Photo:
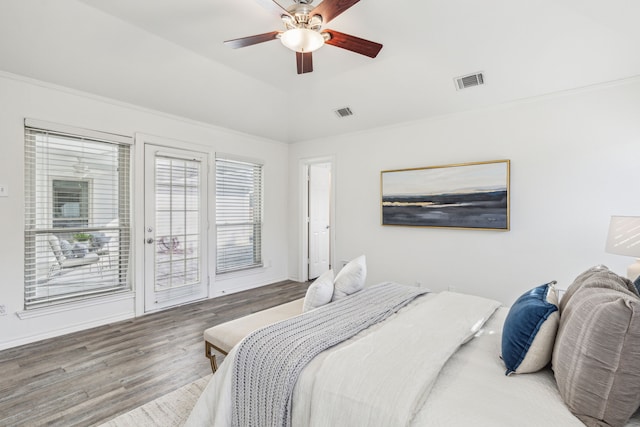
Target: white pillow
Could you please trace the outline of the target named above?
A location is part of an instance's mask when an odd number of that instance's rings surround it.
[[[366,276],[366,260],[364,254],[350,261],[346,266],[345,265],[336,277],[334,283],[333,301],[343,298],[360,290],[364,287]]]
[[[316,279],[309,287],[306,293],[302,308],[303,313],[319,307],[331,302],[334,290],[334,286],[333,282],[334,276],[333,270],[328,270]]]

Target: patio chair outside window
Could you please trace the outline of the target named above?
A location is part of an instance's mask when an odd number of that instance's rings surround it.
[[[89,253],[85,254],[81,257],[74,257],[70,252],[67,257],[63,252],[60,241],[56,235],[50,235],[48,240],[51,248],[57,260],[57,264],[52,264],[48,274],[50,278],[55,272],[57,270],[61,271],[65,269],[70,269],[90,265],[97,263],[101,259],[97,253]],[[73,252],[73,249],[69,250]]]

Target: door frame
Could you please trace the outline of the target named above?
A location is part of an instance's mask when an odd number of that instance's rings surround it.
[[[209,191],[205,194],[206,200],[202,201],[207,208],[207,216],[203,218],[206,242],[202,243],[203,259],[203,276],[207,283],[206,298],[210,297],[214,284],[215,276],[209,261],[210,254],[215,253],[212,247],[215,243],[212,226],[212,216],[215,212],[215,199],[212,195],[210,189],[215,187],[214,175],[212,168],[213,151],[209,146],[142,133],[135,133],[134,140],[134,155],[131,162],[133,166],[132,187],[134,195],[142,195],[142,197],[133,197],[132,204],[133,213],[132,218],[132,243],[131,253],[133,254],[130,265],[131,277],[135,294],[135,317],[141,316],[150,313],[145,311],[145,205],[145,146],[149,144],[170,149],[182,149],[201,153],[204,158],[203,172],[206,173],[206,180]]]
[[[300,202],[300,238],[299,275],[301,283],[309,280],[309,190],[308,182],[309,176],[309,166],[315,164],[330,164],[331,171],[330,198],[330,239],[329,243],[330,249],[330,269],[335,269],[335,239],[336,235],[335,230],[335,210],[336,178],[335,155],[310,158],[300,160],[300,187],[301,193]]]

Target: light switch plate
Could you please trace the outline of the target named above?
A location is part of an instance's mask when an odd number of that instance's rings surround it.
[[[0,185],[0,197],[8,197],[8,189],[6,185]]]

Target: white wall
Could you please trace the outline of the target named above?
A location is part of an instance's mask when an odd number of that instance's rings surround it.
[[[299,169],[301,159],[334,156],[336,186],[335,225],[336,244],[334,260],[341,261],[366,253],[368,261],[368,284],[388,280],[413,284],[418,281],[436,291],[453,287],[461,291],[493,297],[508,304],[530,287],[555,278],[565,288],[578,273],[595,263],[604,263],[622,274],[632,259],[603,253],[609,217],[613,214],[640,215],[637,185],[640,180],[640,79],[506,105],[501,107],[291,145],[248,136],[17,77],[0,72],[0,184],[8,187],[9,197],[0,197],[0,269],[0,304],[6,306],[8,314],[0,317],[0,349],[136,315],[133,298],[110,300],[106,303],[22,319],[15,314],[23,310],[24,153],[23,119],[27,117],[91,129],[128,135],[139,132],[202,145],[207,149],[265,160],[265,207],[264,258],[269,268],[214,280],[210,295],[232,292],[285,279],[300,277],[301,184]],[[380,226],[380,170],[498,159],[511,159],[511,232],[391,227]],[[138,168],[142,159],[134,159]]]
[[[509,304],[527,289],[554,279],[565,289],[580,272],[595,264],[603,263],[622,275],[633,259],[604,253],[604,246],[610,215],[640,215],[640,166],[640,78],[629,81],[514,103],[494,108],[296,144],[291,147],[289,165],[290,181],[290,276],[300,277],[301,230],[299,164],[302,159],[331,155],[336,157],[335,258],[338,263],[364,253],[367,257],[368,284],[389,280],[410,284],[419,282],[435,291],[450,288],[494,298]],[[490,160],[511,159],[511,230],[507,232],[380,226],[380,171],[385,170]]]
[[[95,305],[67,310],[44,310],[45,314],[22,319],[16,314],[23,311],[24,257],[24,117],[79,127],[131,136],[137,132],[202,145],[202,150],[211,153],[220,152],[264,160],[265,164],[265,199],[263,252],[266,268],[215,279],[213,256],[210,260],[211,287],[210,295],[215,296],[287,279],[287,242],[284,237],[287,232],[287,165],[288,145],[281,143],[245,135],[73,91],[21,78],[12,74],[0,73],[0,184],[8,187],[9,197],[0,197],[0,239],[0,305],[6,305],[8,314],[0,317],[0,349],[6,348],[48,337],[134,316],[136,303],[132,295],[122,298],[108,298]],[[135,158],[135,179],[141,179],[142,157]],[[140,195],[134,195],[134,201],[137,212],[142,209]],[[136,296],[140,301],[142,284],[137,281]],[[210,254],[214,254],[213,231],[210,236]],[[209,218],[213,224],[214,217],[212,212]]]

